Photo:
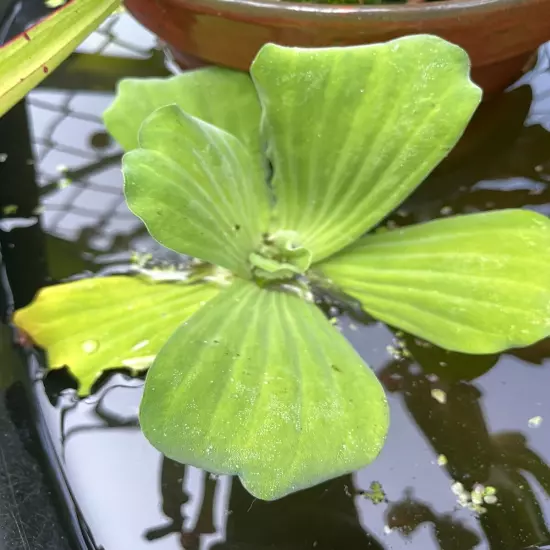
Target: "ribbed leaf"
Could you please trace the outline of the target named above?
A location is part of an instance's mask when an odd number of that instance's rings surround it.
[[[151,443],[170,458],[220,474],[237,474],[251,493],[258,498],[270,500],[364,466],[377,457],[388,427],[388,411],[383,391],[376,377],[342,336],[331,326],[317,307],[293,295],[261,288],[247,281],[236,280],[231,288],[221,293],[179,328],[158,355],[147,377],[140,416],[142,430]]]
[[[136,148],[138,144],[138,131],[143,121],[156,109],[166,105],[175,104],[188,114],[214,125],[234,135],[245,145],[257,161],[262,163],[260,152],[259,126],[260,120],[260,107],[256,91],[248,74],[217,67],[208,68],[191,71],[169,78],[125,79],[119,83],[115,100],[103,115],[107,129],[126,151]]]
[[[318,266],[319,270],[346,293],[360,301],[365,310],[377,318],[448,349],[468,353],[491,353],[532,344],[550,334],[550,258],[547,253],[550,248],[550,221],[539,214],[519,209],[447,218],[363,238],[358,243]]]
[[[51,15],[4,46],[0,47],[0,117],[36,86],[76,49],[79,44],[105,19],[120,6],[120,0],[72,0]]]
[[[255,166],[249,153],[237,138],[212,125],[186,114],[176,104],[157,109],[142,125],[139,135],[140,148],[132,150],[123,157],[124,189],[129,208],[143,220],[152,236],[163,245],[174,250],[226,268],[243,277],[250,277],[249,255],[257,249],[268,224],[269,210],[268,190],[259,168]]]
[[[262,48],[252,66],[251,71],[264,113],[262,132],[268,144],[267,152],[274,169],[273,184],[277,198],[274,228],[296,230],[301,236],[301,244],[312,252],[314,261],[319,261],[348,245],[372,227],[405,199],[446,155],[458,140],[480,100],[481,92],[469,79],[469,59],[462,49],[434,36],[416,35],[381,44],[341,48],[313,49],[287,48],[270,44]]]
[[[122,276],[113,276],[85,279],[43,288],[30,305],[15,312],[14,321],[17,326],[30,335],[34,342],[47,351],[49,368],[56,369],[67,365],[79,382],[79,395],[87,395],[94,382],[105,369],[127,366],[136,372],[148,368],[157,353],[177,327],[205,303],[217,294],[218,290],[213,284],[159,283],[136,277]]]

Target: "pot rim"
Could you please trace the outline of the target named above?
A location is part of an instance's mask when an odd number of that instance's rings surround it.
[[[174,4],[196,12],[207,12],[236,19],[248,19],[256,17],[271,19],[315,20],[327,23],[336,21],[354,26],[370,20],[403,21],[416,20],[420,18],[435,19],[475,15],[486,16],[493,12],[498,12],[512,8],[525,7],[543,3],[549,0],[450,0],[417,4],[369,5],[371,4],[336,5],[332,4],[304,3],[282,0],[169,0]]]

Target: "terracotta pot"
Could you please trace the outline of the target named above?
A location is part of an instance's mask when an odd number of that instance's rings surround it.
[[[490,95],[507,87],[527,68],[538,46],[550,39],[550,0],[453,0],[421,4],[381,5],[326,5],[267,0],[126,0],[127,9],[143,24],[156,34],[170,46],[176,59],[183,65],[195,67],[201,64],[216,64],[247,70],[256,53],[263,44],[270,42],[286,45],[313,47],[360,44],[384,41],[407,34],[428,33],[438,35],[465,48],[471,57],[473,68],[473,79]]]

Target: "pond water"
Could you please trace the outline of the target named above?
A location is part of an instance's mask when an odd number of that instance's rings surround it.
[[[44,376],[42,355],[28,352],[26,374],[30,395],[40,414],[38,424],[49,463],[58,472],[57,483],[64,496],[63,515],[70,521],[77,548],[113,550],[240,549],[304,550],[309,549],[520,550],[550,546],[550,339],[527,349],[491,356],[473,356],[447,352],[350,311],[339,311],[340,328],[382,380],[390,398],[391,426],[386,445],[376,462],[361,471],[268,504],[251,497],[234,478],[214,476],[163,458],[141,435],[136,420],[144,380],[120,370],[102,378],[89,398],[76,401],[73,379],[62,370]],[[124,16],[105,25],[86,42],[82,51],[101,52],[120,57],[87,64],[76,62],[31,95],[27,105],[29,135],[10,137],[8,160],[18,185],[2,186],[1,206],[16,205],[18,213],[4,213],[0,228],[3,259],[16,306],[25,305],[42,284],[85,273],[123,270],[130,259],[130,249],[163,254],[124,205],[121,187],[120,151],[106,136],[99,117],[112,98],[114,81],[126,75],[163,74],[162,59],[146,59],[153,38]],[[505,95],[481,108],[457,150],[385,224],[403,225],[453,214],[522,206],[550,216],[550,47],[542,48],[536,69]],[[477,512],[465,506],[467,496],[479,484],[495,490]],[[23,108],[11,115],[17,126],[27,127]],[[32,141],[34,161],[21,144],[26,139]]]

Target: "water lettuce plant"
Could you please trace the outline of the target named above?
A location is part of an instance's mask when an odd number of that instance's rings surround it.
[[[125,288],[126,277],[88,279],[42,290],[35,303],[17,313],[14,321],[47,350],[56,350],[55,366],[69,357],[59,340],[75,340],[70,356],[74,368],[86,364],[86,389],[102,369],[126,357],[155,357],[146,379],[140,414],[141,429],[152,444],[170,458],[217,473],[238,475],[252,495],[271,500],[369,464],[380,452],[388,427],[388,407],[380,382],[342,335],[330,324],[312,298],[317,285],[345,292],[376,318],[448,349],[482,354],[530,344],[550,334],[550,260],[538,253],[550,247],[550,221],[530,211],[509,210],[452,217],[381,233],[372,230],[417,187],[454,146],[479,103],[482,91],[469,79],[469,59],[460,48],[434,36],[418,35],[380,44],[345,48],[305,49],[266,45],[261,49],[248,75],[221,68],[200,69],[170,78],[121,81],[116,100],[103,117],[109,130],[127,152],[123,159],[124,189],[129,208],[144,221],[151,235],[164,246],[216,266],[216,277],[172,283],[138,280]],[[93,360],[114,338],[119,340],[99,362]],[[109,283],[114,291],[102,300]],[[56,307],[68,315],[55,317]]]

